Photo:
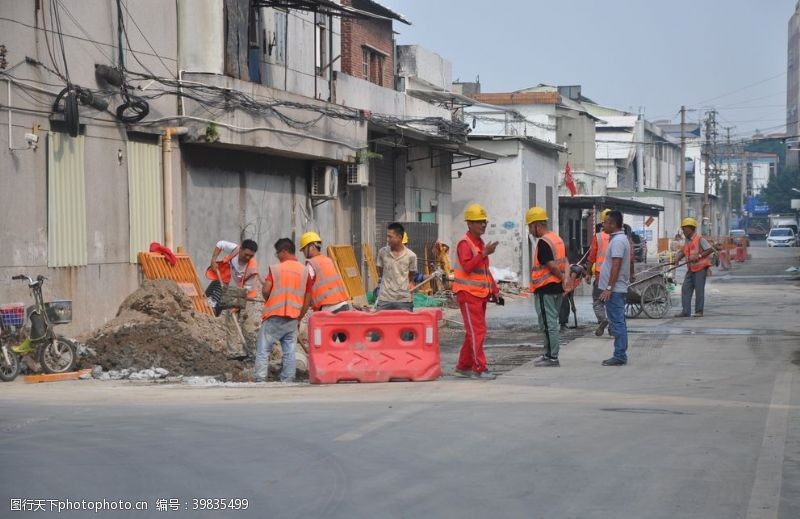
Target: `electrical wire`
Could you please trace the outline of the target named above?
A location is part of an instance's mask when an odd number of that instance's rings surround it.
[[[168,67],[160,55],[147,38],[135,19],[126,6],[124,1],[120,4],[144,40],[167,72],[169,74],[174,78],[175,76],[173,70]],[[128,48],[138,63],[144,67],[149,72],[150,72],[136,57],[128,38],[127,30],[123,25],[123,29],[125,32],[125,37],[128,44]]]

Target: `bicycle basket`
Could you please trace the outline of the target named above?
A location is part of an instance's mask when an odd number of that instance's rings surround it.
[[[55,300],[44,304],[44,306],[48,321],[52,324],[66,324],[72,322],[72,302],[69,300]]]
[[[23,325],[25,317],[25,307],[23,303],[13,303],[0,306],[0,320],[2,320],[3,325],[13,327],[20,327]]]

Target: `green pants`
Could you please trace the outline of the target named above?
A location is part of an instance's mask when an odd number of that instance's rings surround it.
[[[533,293],[539,328],[544,334],[544,354],[551,358],[558,358],[560,347],[560,337],[559,310],[562,302],[563,294],[551,294]]]

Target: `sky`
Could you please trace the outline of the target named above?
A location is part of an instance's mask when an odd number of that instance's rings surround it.
[[[411,20],[411,26],[395,22],[398,44],[418,44],[439,54],[453,63],[453,80],[472,81],[479,76],[483,93],[511,91],[543,83],[554,85],[581,84],[583,95],[603,105],[637,113],[642,111],[648,120],[671,119],[678,123],[681,104],[695,111],[687,113],[687,121],[698,121],[709,108],[717,108],[720,131],[725,136],[724,127],[732,127],[731,138],[749,137],[758,129],[765,133],[785,131],[787,41],[788,22],[798,0],[567,0],[377,0]]]

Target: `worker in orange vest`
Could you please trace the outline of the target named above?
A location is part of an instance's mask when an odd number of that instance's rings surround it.
[[[261,327],[257,339],[257,346],[255,362],[255,382],[265,382],[267,377],[269,348],[276,342],[280,342],[283,354],[280,378],[281,382],[293,382],[296,371],[296,359],[295,355],[298,325],[304,302],[307,283],[306,278],[306,271],[303,265],[299,263],[295,255],[295,245],[290,238],[281,238],[274,245],[277,257],[281,263],[270,266],[261,291],[265,301],[263,308]]]
[[[530,290],[533,296],[540,329],[544,332],[544,354],[533,362],[536,367],[560,367],[559,355],[560,343],[559,310],[563,296],[572,289],[567,274],[567,260],[564,242],[557,234],[548,228],[548,217],[546,211],[539,207],[532,207],[527,211],[525,219],[530,234],[537,239],[532,259]]]
[[[602,290],[598,288],[598,282],[599,274],[606,257],[610,236],[602,230],[602,222],[611,209],[605,209],[599,213],[599,222],[596,226],[594,235],[591,242],[589,252],[587,258],[587,268],[586,270],[587,282],[595,275],[592,290],[592,304],[593,310],[598,321],[598,325],[595,330],[595,336],[602,336],[608,324],[604,303],[598,299]]]
[[[322,239],[316,232],[305,232],[300,239],[300,249],[306,259],[306,268],[307,284],[305,298],[300,317],[301,321],[310,307],[315,311],[325,311],[335,313],[350,310],[349,299],[344,283],[333,261],[322,253]]]
[[[457,255],[452,286],[464,320],[465,336],[457,363],[453,374],[459,378],[473,378],[491,381],[497,377],[488,370],[484,349],[484,342],[486,335],[486,321],[485,317],[487,302],[495,302],[503,306],[504,301],[489,269],[489,256],[495,252],[498,241],[484,243],[481,237],[486,231],[488,215],[485,209],[478,204],[469,204],[465,210],[464,217],[468,230],[466,234],[457,244]]]
[[[258,266],[255,257],[258,247],[255,241],[246,238],[240,245],[224,240],[218,241],[212,254],[210,265],[206,271],[206,278],[212,281],[206,293],[209,297],[209,301],[214,310],[216,316],[223,310],[219,306],[219,296],[222,291],[212,289],[214,280],[222,285],[248,289],[247,297],[251,299],[257,297],[258,291],[256,284],[258,277]],[[225,254],[222,260],[217,260],[221,254]]]
[[[682,259],[687,258],[687,272],[682,287],[682,311],[675,317],[689,317],[691,313],[691,306],[692,294],[696,292],[694,317],[702,317],[704,310],[704,300],[705,284],[711,264],[709,256],[714,250],[710,243],[697,232],[697,222],[694,218],[688,217],[683,219],[681,226],[685,241],[682,251],[679,251],[673,263],[677,265]]]

